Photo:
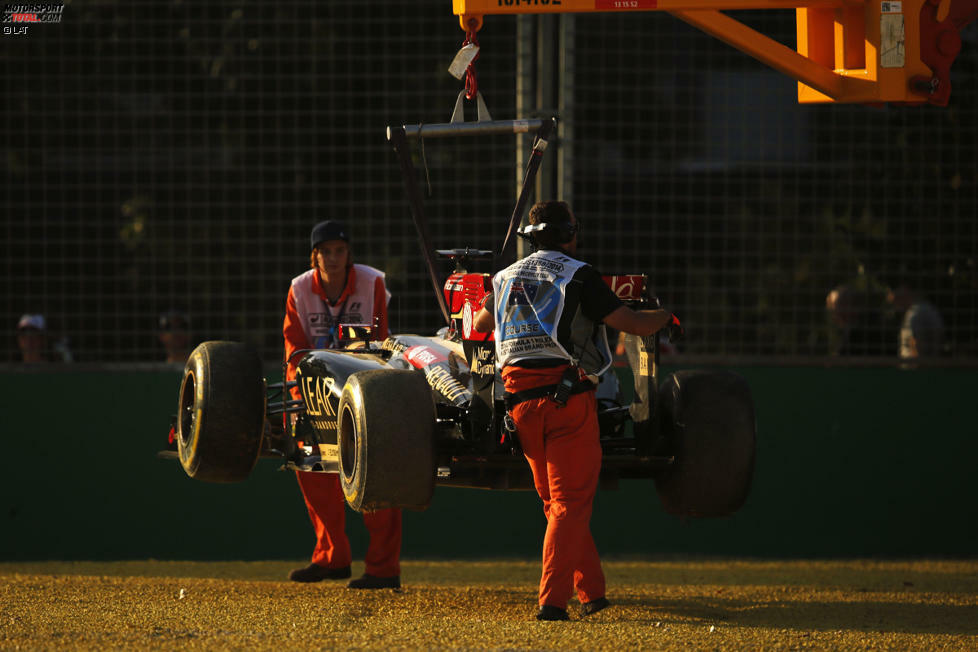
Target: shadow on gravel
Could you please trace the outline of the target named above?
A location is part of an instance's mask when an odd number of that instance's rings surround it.
[[[609,584],[632,584],[637,578],[668,586],[728,586],[750,587],[783,586],[824,590],[894,592],[911,587],[918,591],[952,592],[978,596],[978,565],[975,560],[908,561],[850,560],[833,561],[789,560],[780,561],[716,560],[689,559],[661,562],[640,562],[618,561],[603,562]]]
[[[860,601],[843,600],[838,602],[778,600],[755,602],[739,599],[710,598],[706,599],[691,598],[679,600],[617,599],[614,604],[645,609],[655,615],[647,620],[653,625],[660,623],[701,621],[705,624],[722,623],[728,626],[755,627],[809,631],[830,631],[839,630],[888,633],[970,635],[978,635],[978,605],[928,604],[918,601],[909,596],[906,602],[889,601],[876,598]]]

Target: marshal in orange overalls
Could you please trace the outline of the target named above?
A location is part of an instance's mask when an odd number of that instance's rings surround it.
[[[516,425],[519,441],[533,474],[535,487],[542,501],[547,523],[543,546],[543,564],[538,603],[563,609],[575,591],[582,604],[605,597],[605,580],[589,524],[601,468],[601,450],[594,390],[572,395],[563,408],[549,398],[530,399],[513,406],[511,415]],[[504,367],[503,376],[506,391],[511,393],[558,383],[566,365],[539,369],[528,369],[512,366]]]
[[[314,348],[303,323],[304,306],[319,304],[317,309],[334,314],[337,320],[342,319],[346,305],[357,305],[353,300],[372,296],[372,305],[367,305],[377,326],[373,339],[385,339],[388,335],[387,294],[382,275],[376,276],[373,289],[358,287],[357,268],[379,274],[375,269],[352,265],[348,260],[345,272],[345,285],[339,297],[333,302],[329,301],[319,268],[310,271],[310,283],[293,283],[289,291],[283,328],[286,359],[296,350]],[[316,536],[316,543],[311,560],[314,565],[333,570],[349,567],[352,559],[349,541],[345,532],[345,501],[337,474],[296,471],[296,475]],[[363,514],[364,523],[370,534],[368,548],[365,558],[366,574],[378,578],[392,578],[400,575],[399,558],[401,543],[401,511],[397,509],[385,509]],[[288,366],[287,378],[291,381],[295,376],[296,360]],[[302,398],[296,387],[293,392],[294,398]],[[323,578],[317,575],[313,581]]]

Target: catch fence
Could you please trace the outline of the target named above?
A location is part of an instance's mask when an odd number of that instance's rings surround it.
[[[447,1],[334,2],[71,2],[60,21],[0,40],[3,262],[2,315],[9,327],[5,359],[17,359],[14,327],[23,313],[44,313],[54,338],[67,337],[76,362],[160,361],[159,315],[174,309],[189,315],[193,339],[240,339],[257,345],[268,362],[281,356],[281,323],[289,280],[308,268],[308,229],[320,219],[345,219],[351,226],[355,259],[387,271],[394,329],[430,333],[441,325],[385,130],[388,125],[447,122],[460,86],[445,70],[464,37]],[[554,151],[573,153],[560,163],[561,188],[583,223],[581,255],[603,271],[646,272],[663,303],[681,316],[689,334],[679,351],[716,357],[753,356],[773,362],[800,356],[829,357],[859,337],[851,352],[886,359],[896,356],[901,313],[886,302],[887,290],[905,282],[929,298],[945,320],[943,360],[978,360],[978,234],[978,40],[974,23],[964,33],[949,107],[799,106],[793,81],[666,14],[561,16],[553,70],[540,72],[533,84],[554,84],[554,105],[519,101],[517,85],[529,18],[491,17],[480,32],[479,84],[494,118],[505,119],[558,112],[558,136],[543,165],[556,167]],[[517,138],[495,136],[424,143],[415,156],[435,246],[498,249],[514,200],[519,168]],[[736,12],[746,22],[793,46],[794,12]],[[846,285],[855,321],[841,329],[826,312],[826,296],[839,285]]]

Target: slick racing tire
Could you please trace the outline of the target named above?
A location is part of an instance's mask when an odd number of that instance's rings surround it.
[[[430,503],[435,485],[435,452],[434,447],[435,413],[431,389],[423,374],[412,370],[380,369],[354,373],[347,379],[340,398],[337,440],[340,465],[340,481],[347,503],[355,510],[367,512],[392,507],[424,510]]]
[[[665,511],[671,514],[687,517],[717,517],[731,514],[741,507],[750,491],[755,459],[755,416],[750,390],[744,378],[730,371],[684,370],[669,375],[659,387],[656,405],[660,437],[658,442],[666,449],[660,452],[676,457],[673,465],[655,475],[655,485]]]
[[[176,436],[180,463],[191,478],[212,482],[236,482],[245,480],[255,465],[262,446],[266,393],[260,358],[252,348],[241,343],[221,341],[209,341],[201,344],[191,353],[186,364],[180,391]]]

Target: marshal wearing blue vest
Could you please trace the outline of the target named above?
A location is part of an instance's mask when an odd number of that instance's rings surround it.
[[[537,251],[494,275],[493,290],[474,319],[473,325],[480,333],[495,329],[497,365],[501,368],[508,409],[522,449],[530,465],[548,523],[543,546],[543,570],[540,583],[537,620],[568,620],[566,605],[576,592],[584,617],[609,607],[599,556],[588,526],[601,468],[601,448],[594,386],[586,379],[607,371],[611,358],[604,323],[622,331],[644,336],[680,322],[665,310],[634,311],[621,302],[593,267],[576,258],[578,223],[566,202],[552,201],[534,204],[529,213],[529,225],[520,234],[532,241]]]
[[[607,370],[611,363],[611,354],[604,325],[597,321],[623,304],[592,268],[559,250],[541,250],[497,273],[493,280],[494,295],[503,298],[495,307],[495,322],[500,325],[500,335],[496,340],[496,361],[500,368],[510,365],[526,366],[532,362],[573,363],[583,368],[586,373],[596,376]],[[583,292],[571,292],[582,299],[567,303],[568,288],[575,282]]]

